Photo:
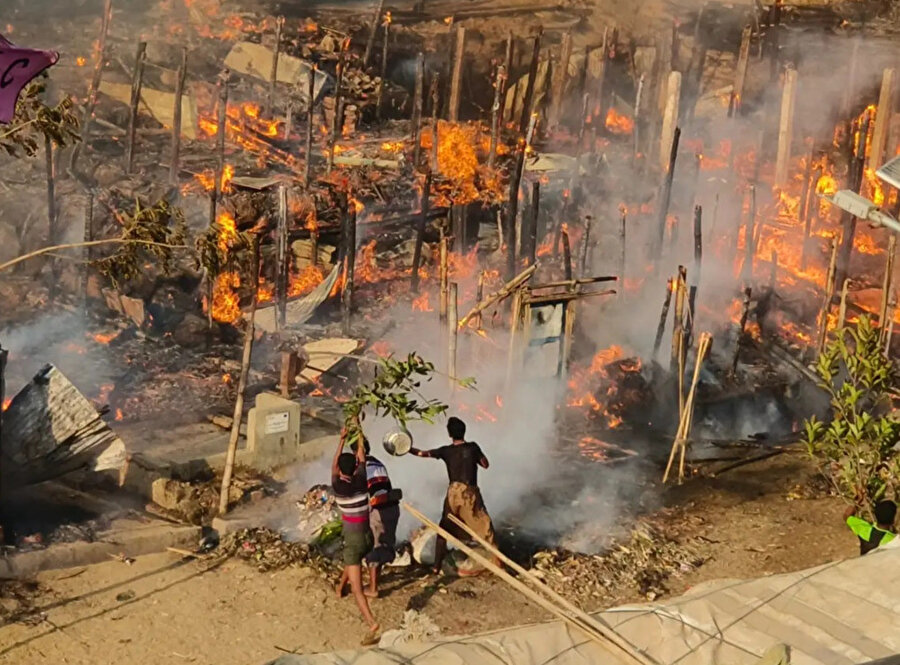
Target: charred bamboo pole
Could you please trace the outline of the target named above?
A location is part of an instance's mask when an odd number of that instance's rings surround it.
[[[448,284],[448,299],[447,303],[448,307],[447,315],[448,321],[448,354],[447,373],[449,378],[451,392],[455,389],[457,381],[457,355],[458,333],[458,285],[454,282]]]
[[[419,164],[421,155],[421,129],[424,105],[425,65],[424,53],[419,52],[416,59],[415,88],[412,115],[413,139],[413,168],[417,168]]]
[[[664,333],[670,307],[673,290],[676,288],[674,279],[670,278],[667,281],[666,292],[664,301],[655,338],[652,357],[655,361],[658,356]]]
[[[568,77],[569,62],[571,58],[573,42],[571,30],[564,33],[560,50],[560,55],[559,64],[553,81],[551,106],[548,119],[548,128],[551,129],[559,125],[561,118],[563,103]]]
[[[588,274],[588,267],[590,251],[592,216],[587,215],[585,219],[584,231],[584,235],[581,246],[580,269],[580,274],[582,278],[586,278]]]
[[[895,290],[889,304],[889,310],[891,314],[883,344],[885,357],[890,357],[890,348],[893,338],[894,327],[898,312],[897,307],[897,294]]]
[[[377,91],[376,110],[376,118],[381,121],[383,114],[383,96],[385,84],[387,80],[388,48],[389,50],[390,37],[391,15],[388,11],[385,16],[383,35],[384,42],[383,43],[381,65],[380,71],[381,77]]]
[[[852,213],[843,210],[841,218],[842,229],[841,240],[834,278],[837,284],[842,284],[848,273],[856,227],[857,219]],[[864,164],[869,124],[869,118],[868,113],[858,130],[855,152],[855,158],[851,159],[851,164],[848,176],[848,189],[858,193],[862,185],[864,174]],[[850,133],[850,140],[853,141],[853,133]]]
[[[333,114],[332,132],[329,150],[327,169],[327,173],[330,174],[333,168],[336,145],[341,134],[342,124],[342,110],[343,78],[347,51],[349,44],[349,39],[345,39],[342,45],[338,60],[335,78],[335,90]]]
[[[657,226],[657,233],[653,250],[653,255],[655,259],[661,258],[671,197],[681,131],[680,127],[675,127],[671,142],[667,168],[661,190],[658,213]]]
[[[882,165],[885,152],[891,119],[893,115],[895,92],[895,81],[897,77],[897,70],[892,68],[886,68],[883,73],[878,106],[876,111],[875,120],[872,136],[868,161],[868,166],[874,172]]]
[[[519,193],[524,167],[526,144],[524,138],[519,139],[514,170],[511,175],[506,220],[504,225],[506,250],[506,275],[509,280],[514,276],[517,264],[516,251],[516,222],[518,215]]]
[[[897,242],[896,235],[892,233],[889,240],[889,244],[887,252],[885,272],[882,287],[882,294],[881,303],[879,311],[879,324],[881,332],[882,343],[886,335],[888,306],[890,295],[893,290],[893,273]]]
[[[82,291],[83,305],[87,303],[89,295],[89,284],[91,272],[92,247],[86,243],[92,243],[94,239],[93,234],[93,218],[94,196],[92,191],[88,190],[86,198],[83,226],[83,240],[86,245],[83,250],[82,285],[81,283]]]
[[[133,72],[130,105],[130,111],[125,158],[126,173],[132,173],[133,169],[137,122],[138,118],[138,109],[140,102],[144,69],[146,58],[146,42],[141,41],[138,45]]]
[[[307,93],[307,115],[306,138],[305,148],[306,152],[304,165],[303,176],[304,186],[308,188],[310,181],[312,170],[312,153],[314,122],[315,96],[315,82],[317,70],[317,65],[313,65],[308,71],[307,82],[308,86]]]
[[[599,109],[601,117],[604,110],[605,102],[606,84],[610,45],[610,29],[607,25],[604,29],[600,47],[601,53],[599,68],[593,88],[593,93],[588,100],[588,107],[593,107]]]
[[[491,135],[490,145],[488,159],[488,166],[493,167],[495,162],[498,148],[501,128],[503,109],[503,96],[505,92],[505,85],[507,74],[506,66],[502,65],[498,66],[494,84],[495,92],[492,108]]]
[[[747,324],[751,302],[752,288],[748,286],[744,288],[744,294],[741,317],[740,318],[738,333],[733,354],[730,372],[732,376],[735,376]]]
[[[805,270],[807,266],[809,253],[813,222],[817,217],[816,191],[818,182],[824,170],[822,167],[817,167],[813,173],[806,191],[805,201],[801,199],[801,204],[803,208],[804,238],[801,254],[801,271]]]
[[[274,42],[272,50],[273,54],[272,65],[270,73],[269,86],[267,102],[267,113],[271,115],[274,111],[275,97],[277,84],[278,70],[281,48],[281,38],[285,20],[283,16],[279,16],[276,20]]]
[[[456,33],[454,60],[450,83],[449,114],[449,120],[456,123],[459,119],[462,87],[462,78],[465,50],[465,41],[466,29],[462,26],[457,26]]]
[[[445,236],[440,239],[440,264],[439,268],[440,278],[440,292],[439,319],[442,324],[446,324],[448,314],[449,284],[449,266],[448,262],[449,246],[449,239]]]
[[[539,26],[538,31],[534,39],[532,54],[523,102],[522,112],[519,123],[519,134],[524,135],[528,127],[532,112],[532,108],[540,55],[543,27]]]
[[[540,215],[540,184],[539,180],[535,180],[532,184],[531,193],[531,203],[528,220],[528,229],[525,237],[526,243],[525,254],[530,265],[535,264],[536,260],[537,236],[539,213]]]
[[[795,111],[798,74],[795,69],[788,69],[785,75],[785,81],[783,90],[779,126],[777,155],[776,160],[774,184],[778,187],[784,187],[788,180],[793,134],[793,127]]]
[[[431,84],[432,116],[431,120],[432,138],[430,165],[431,171],[438,174],[440,170],[439,159],[439,118],[438,118],[440,107],[440,78],[438,73],[436,72],[433,77]]]
[[[277,226],[276,235],[276,255],[275,292],[277,311],[276,323],[280,327],[284,327],[286,323],[286,313],[289,273],[289,267],[288,256],[289,252],[288,203],[288,191],[286,185],[281,184],[278,189]]]
[[[476,290],[476,306],[481,303],[484,297],[484,291],[485,273],[483,270],[479,272]],[[480,311],[473,319],[477,330],[481,330],[483,327],[483,317]]]
[[[623,205],[620,209],[619,240],[619,247],[620,251],[619,262],[619,278],[621,283],[620,294],[620,298],[624,298],[626,289],[627,273],[627,240],[626,236],[627,230],[627,208]]]
[[[733,117],[734,114],[740,112],[743,95],[743,90],[747,72],[749,60],[751,35],[752,35],[752,28],[748,26],[743,29],[732,92],[730,96],[728,108],[728,117]]]
[[[418,293],[419,281],[419,270],[421,262],[424,239],[429,209],[432,174],[426,171],[420,202],[420,215],[418,219],[413,259],[411,281],[411,289],[414,293]]]
[[[218,83],[219,87],[217,117],[216,153],[217,163],[213,186],[210,192],[209,226],[215,224],[217,217],[217,206],[221,191],[222,181],[225,168],[225,144],[227,125],[228,81],[229,72],[226,68],[220,75]]]
[[[696,310],[696,297],[701,278],[702,258],[702,206],[696,205],[694,208],[694,224],[693,228],[694,232],[694,264],[691,276],[691,285],[689,290],[688,303],[688,321],[686,331],[686,335],[685,348],[690,348],[692,343],[692,339]]]
[[[561,231],[561,237],[563,249],[565,279],[568,281],[573,279],[573,269],[571,251],[570,240],[567,225],[564,224]]]
[[[379,0],[371,21],[369,33],[363,58],[362,66],[363,70],[367,67],[374,49],[375,39],[385,4],[384,0]]]
[[[685,266],[679,266],[676,283],[675,304],[672,333],[672,340],[670,362],[670,371],[675,372],[676,368],[680,368],[683,362],[684,348],[684,310],[686,290],[686,270]],[[679,376],[679,404],[682,405],[683,395],[683,376]]]
[[[188,50],[183,46],[181,62],[177,75],[176,82],[173,115],[172,140],[172,148],[169,179],[170,185],[174,186],[178,184],[180,169],[181,135],[182,129],[182,108],[184,88],[186,79]]]
[[[828,325],[828,315],[830,311],[834,290],[836,266],[838,247],[837,240],[833,238],[831,242],[831,257],[827,274],[825,286],[825,298],[820,315],[820,326],[818,331],[817,350],[820,355],[823,352],[827,335]]]
[[[357,216],[355,202],[351,201],[345,212],[345,217],[344,221],[346,229],[345,236],[345,276],[342,294],[343,335],[349,335],[351,331],[351,323],[354,289],[355,263],[356,256]]]
[[[53,142],[49,135],[44,134],[44,143],[47,200],[48,222],[48,239],[50,247],[59,244],[58,217],[56,190],[56,162],[54,155]],[[53,278],[50,285],[50,293],[53,297],[57,293],[58,285],[59,261],[52,257],[50,263]]]
[[[70,158],[69,167],[70,171],[76,171],[77,163],[82,149],[90,141],[90,126],[96,105],[106,60],[106,45],[112,14],[112,0],[105,0],[97,51],[97,60],[87,95],[87,100],[80,123],[81,133],[81,141],[75,144]]]
[[[505,284],[498,291],[477,303],[459,322],[458,327],[463,329],[473,317],[480,315],[483,311],[506,298],[530,279],[536,270],[536,265],[531,265]]]
[[[232,422],[223,474],[218,511],[220,516],[227,513],[229,505],[229,493],[234,467],[240,429],[243,413],[244,397],[248,381],[255,328],[255,318],[257,306],[257,298],[259,282],[259,241],[258,236],[254,235],[251,249],[253,256],[251,270],[251,282],[253,286],[250,311],[246,323],[241,367]],[[210,302],[209,310],[213,309]]]
[[[744,242],[744,249],[745,253],[741,276],[742,281],[746,284],[752,280],[753,274],[753,262],[755,251],[756,213],[756,190],[755,185],[749,185],[749,191],[750,203],[745,225]]]

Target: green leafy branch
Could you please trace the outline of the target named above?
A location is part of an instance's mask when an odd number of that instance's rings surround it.
[[[436,372],[434,365],[413,352],[403,360],[395,359],[393,355],[370,362],[376,363],[375,376],[370,382],[357,386],[352,397],[343,405],[344,421],[348,444],[358,441],[362,432],[361,425],[365,409],[371,408],[377,416],[389,416],[404,429],[410,421],[423,421],[431,424],[439,416],[446,412],[450,406],[439,400],[425,397],[419,390],[423,383],[430,382]],[[462,388],[475,388],[475,378],[452,379]]]
[[[880,331],[868,317],[861,317],[855,327],[843,328],[821,354],[815,368],[822,380],[821,386],[829,393],[832,419],[827,423],[812,417],[805,422],[806,445],[808,451],[825,477],[829,479],[840,494],[868,514],[873,503],[886,496],[896,496],[900,477],[900,452],[894,449],[900,438],[900,424],[892,408],[891,393],[896,383],[896,372],[892,361],[883,354],[880,342]]]

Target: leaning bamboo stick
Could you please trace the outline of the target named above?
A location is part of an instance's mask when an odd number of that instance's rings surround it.
[[[674,280],[670,277],[667,281],[666,292],[654,343],[652,358],[655,360],[660,348],[670,307],[674,285]]]
[[[181,135],[182,127],[182,102],[187,70],[187,63],[188,51],[186,47],[182,47],[182,53],[181,64],[177,74],[173,114],[172,141],[172,147],[170,167],[170,184],[174,186],[178,184],[180,168]]]
[[[892,289],[893,271],[896,247],[896,235],[891,234],[887,254],[885,272],[882,287],[882,295],[881,304],[879,312],[879,324],[881,331],[881,337],[883,342],[886,330],[888,303]]]
[[[450,378],[450,388],[452,392],[456,386],[458,345],[458,287],[455,282],[448,285],[447,301],[448,309],[448,374]]]
[[[685,291],[686,269],[684,266],[679,266],[675,284],[675,307],[672,332],[672,339],[670,361],[670,371],[674,371],[675,367],[679,364],[678,360],[680,349],[681,339],[683,335],[684,327],[684,315]]]
[[[884,356],[890,358],[890,348],[892,340],[895,321],[897,314],[897,294],[895,290],[891,296],[891,300],[889,306],[891,313],[891,317],[887,329],[886,337],[884,341]]]
[[[467,555],[499,577],[505,582],[547,611],[553,614],[575,628],[580,630],[586,634],[588,638],[605,648],[614,647],[620,650],[632,661],[641,665],[649,665],[654,662],[644,655],[640,654],[629,647],[625,648],[608,636],[600,632],[576,616],[571,615],[558,606],[546,599],[479,553],[430,520],[424,515],[406,502],[402,502],[403,508],[426,526],[457,547]]]
[[[445,236],[440,239],[440,263],[439,267],[440,291],[439,318],[443,325],[447,320],[448,314],[449,288],[448,243],[448,238]]]
[[[712,338],[710,334],[705,332],[699,338],[695,367],[690,388],[684,408],[681,412],[678,430],[672,446],[662,482],[666,483],[674,461],[676,453],[680,452],[679,473],[679,482],[684,478],[684,457],[686,445],[686,441],[689,437],[693,414],[695,392],[699,381],[700,370],[705,356],[709,349]]]
[[[846,278],[843,283],[841,293],[838,318],[836,324],[836,330],[839,330],[843,327],[846,316],[847,301],[850,279]]]
[[[485,270],[479,272],[476,291],[476,304],[482,302],[484,295],[484,290]],[[483,321],[482,316],[479,312],[474,318],[477,330],[481,330],[483,326]]]
[[[536,270],[536,265],[531,265],[507,283],[496,292],[474,306],[459,322],[458,327],[463,329],[473,317],[479,314],[494,304],[501,301],[509,296],[519,287],[529,280]]]
[[[838,246],[836,239],[833,238],[831,242],[832,248],[831,257],[826,279],[825,287],[826,291],[823,306],[821,312],[821,320],[817,344],[817,349],[820,354],[824,349],[827,333],[828,317],[834,292],[834,280],[835,276]]]
[[[633,653],[634,648],[624,640],[607,625],[574,605],[564,597],[553,590],[532,573],[504,554],[496,547],[489,543],[455,515],[447,515],[451,521],[461,528],[481,546],[507,566],[513,570],[524,580],[532,584],[535,590],[541,592],[551,600],[612,641],[621,649],[633,657],[640,659],[645,657],[638,653]]]

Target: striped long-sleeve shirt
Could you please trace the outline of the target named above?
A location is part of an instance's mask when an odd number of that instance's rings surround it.
[[[386,468],[381,461],[370,455],[366,459],[366,467],[368,491],[370,499],[370,504],[372,508],[380,507],[396,502],[391,500],[390,493],[392,489],[392,485]]]
[[[333,485],[335,500],[342,515],[343,529],[348,532],[367,532],[369,528],[369,497],[366,478],[366,465],[360,464],[351,478],[339,476],[334,480]]]

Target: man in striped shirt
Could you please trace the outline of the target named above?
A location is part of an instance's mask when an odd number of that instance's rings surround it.
[[[369,585],[366,595],[373,598],[378,596],[377,583],[380,567],[392,563],[396,556],[396,532],[400,516],[399,502],[402,497],[402,491],[393,489],[387,470],[381,461],[372,456],[368,440],[363,438],[370,510],[369,517],[369,524],[374,547],[365,557],[369,568]],[[355,442],[351,447],[358,455],[358,446]]]
[[[356,602],[370,630],[363,640],[363,645],[374,644],[377,640],[379,627],[370,610],[367,598],[363,590],[361,573],[363,560],[371,548],[371,538],[369,526],[369,496],[367,483],[365,454],[363,447],[357,447],[356,455],[343,452],[346,435],[343,431],[332,464],[332,484],[336,502],[342,515],[343,549],[344,569],[336,590],[338,597],[342,597],[348,581]]]

